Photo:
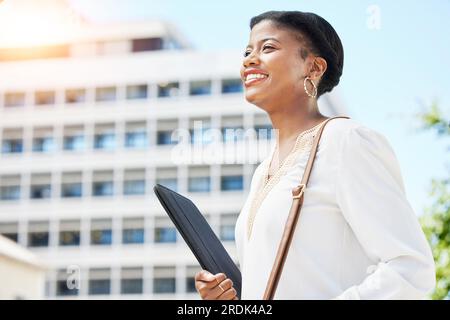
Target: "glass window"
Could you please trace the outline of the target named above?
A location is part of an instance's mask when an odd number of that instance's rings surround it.
[[[17,242],[18,240],[18,223],[14,222],[11,223],[7,222],[5,223],[1,223],[0,226],[0,234],[5,237],[13,241]]]
[[[33,199],[43,199],[50,198],[51,196],[51,185],[49,184],[40,184],[36,185],[31,185],[30,190],[30,198]]]
[[[178,186],[177,182],[177,178],[158,178],[156,181],[157,184],[160,184],[174,191],[177,191],[178,188],[176,187]]]
[[[145,194],[146,185],[145,180],[130,180],[124,182],[124,195],[141,195]]]
[[[96,171],[93,173],[92,194],[94,196],[109,196],[113,195],[114,192],[113,171]]]
[[[94,245],[111,245],[112,241],[112,230],[110,229],[105,229],[101,230],[91,230],[91,244]]]
[[[56,295],[59,296],[75,296],[79,294],[79,290],[75,285],[73,288],[69,288],[68,283],[69,277],[70,275],[67,271],[62,269],[57,272],[56,291]],[[73,284],[70,280],[69,283]]]
[[[16,200],[20,199],[20,195],[21,191],[20,185],[11,185],[7,186],[1,186],[0,189],[0,196],[1,200]]]
[[[86,101],[86,90],[84,89],[69,89],[65,91],[65,101],[67,104],[78,103],[82,103]]]
[[[59,234],[59,245],[64,246],[79,246],[80,244],[80,231],[76,230],[78,231],[61,231]]]
[[[21,139],[5,139],[3,140],[2,149],[2,153],[6,154],[9,153],[22,153],[23,151],[23,140]]]
[[[238,214],[226,214],[221,216],[220,227],[220,239],[223,241],[234,241],[235,239],[235,227],[236,221],[238,217]]]
[[[163,39],[161,38],[142,38],[140,39],[132,39],[132,52],[141,52],[148,51],[161,50],[163,47]]]
[[[202,81],[191,81],[190,83],[190,87],[189,94],[192,95],[207,95],[211,94],[211,81],[209,80],[206,80]]]
[[[154,281],[153,285],[154,289],[154,293],[175,293],[176,289],[176,279],[174,278],[155,278]]]
[[[143,290],[143,279],[122,279],[121,282],[121,293],[124,294],[142,294]]]
[[[131,100],[134,99],[146,99],[148,94],[148,86],[144,84],[142,85],[135,85],[127,86],[126,91],[126,95],[127,99]]]
[[[113,181],[101,181],[97,182],[94,182],[93,185],[93,196],[112,196],[113,194],[113,190],[114,184],[113,186]]]
[[[222,176],[221,179],[221,190],[223,191],[242,190],[243,190],[243,176],[241,175],[235,175],[233,176]]]
[[[106,295],[110,294],[111,287],[110,276],[111,278],[111,273],[109,268],[102,269],[89,269],[89,288],[88,293],[91,295]]]
[[[209,192],[210,190],[210,177],[190,177],[188,180],[188,191],[191,192]]]
[[[113,150],[115,147],[115,134],[113,133],[102,133],[100,134],[96,134],[94,137],[94,148],[96,149]]]
[[[24,92],[9,92],[4,95],[4,106],[7,107],[17,107],[24,106],[25,104],[25,97],[26,97]]]
[[[99,87],[101,88],[96,88],[96,101],[99,102],[115,101],[116,99],[116,87]]]
[[[189,132],[190,130],[191,143],[197,145],[209,144],[213,141],[212,130],[208,127],[203,127],[200,129],[190,129]]]
[[[18,233],[16,232],[14,233],[1,233],[2,235],[3,236],[15,242],[18,242]]]
[[[65,198],[80,197],[82,196],[82,173],[80,172],[65,172],[62,174],[61,187],[61,196]]]
[[[31,247],[44,247],[48,246],[49,240],[49,233],[47,232],[29,232],[28,235],[28,245]]]
[[[243,140],[244,132],[242,127],[238,126],[234,127],[223,127],[222,130],[223,141],[226,143],[232,142],[236,142],[242,140]]]
[[[160,145],[165,145],[176,144],[177,142],[176,140],[172,140],[172,130],[168,130],[166,131],[158,131],[157,134],[157,144]]]
[[[157,87],[158,97],[175,97],[179,95],[179,83],[177,82],[171,82],[167,83],[159,83]]]
[[[269,140],[273,138],[272,126],[270,125],[256,125],[254,128],[257,134],[257,138],[263,140]]]
[[[243,88],[241,79],[237,78],[235,79],[223,79],[222,82],[222,88],[221,92],[224,94],[231,93],[239,93],[243,91]]]
[[[54,104],[55,102],[55,92],[53,91],[37,91],[34,96],[36,105],[47,105]]]
[[[83,150],[85,146],[85,142],[84,137],[83,135],[76,135],[74,136],[66,136],[65,135],[63,144],[64,150],[69,150],[78,151]]]
[[[155,230],[155,242],[158,243],[175,243],[176,241],[176,229],[172,227],[157,227]]]
[[[143,148],[147,146],[147,135],[145,131],[137,131],[133,132],[128,132],[126,133],[125,142],[125,146],[128,148]]]
[[[33,141],[33,152],[41,152],[45,153],[50,152],[54,150],[54,139],[51,137],[42,137],[38,138],[34,138]]]
[[[122,239],[124,244],[140,244],[144,243],[144,230],[143,228],[135,229],[124,229],[122,235]]]
[[[81,197],[82,195],[82,183],[80,182],[76,183],[63,183],[62,185],[61,196],[65,198]]]
[[[110,279],[92,279],[90,280],[89,281],[89,294],[92,295],[109,295],[110,293]]]

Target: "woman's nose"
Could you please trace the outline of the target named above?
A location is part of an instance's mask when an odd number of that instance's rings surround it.
[[[246,67],[250,66],[251,65],[255,65],[259,63],[259,56],[255,53],[252,52],[245,57],[244,56],[243,62],[243,66]]]

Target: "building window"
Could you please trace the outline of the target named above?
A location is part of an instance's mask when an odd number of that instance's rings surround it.
[[[115,101],[116,99],[116,87],[99,87],[101,88],[96,88],[96,101],[99,102],[106,102]]]
[[[144,84],[142,85],[135,85],[127,86],[126,91],[126,95],[127,99],[131,100],[138,99],[146,99],[148,95],[148,86]]]
[[[24,92],[9,92],[4,95],[4,106],[7,107],[20,107],[25,105],[25,98],[26,96]]]
[[[33,199],[41,199],[50,198],[51,196],[51,185],[49,184],[44,184],[40,185],[32,185],[30,189],[30,198]]]
[[[104,269],[93,269],[89,270],[89,295],[109,295],[111,288],[110,271],[109,267]]]
[[[232,176],[222,176],[221,179],[221,190],[224,191],[230,191],[243,190],[243,176],[241,175],[234,175]]]
[[[4,154],[11,153],[22,153],[23,151],[23,140],[21,139],[4,139],[3,142],[2,149],[2,153],[6,153]]]
[[[62,185],[61,196],[64,198],[77,198],[82,196],[82,183],[80,182],[76,183],[63,183]]]
[[[92,192],[93,196],[112,196],[114,192],[113,172],[111,171],[96,171],[98,172],[94,172],[92,187]]]
[[[68,220],[66,221],[62,221],[60,222],[59,243],[60,246],[79,246],[80,244],[80,222],[76,220]]]
[[[92,220],[91,225],[91,241],[90,241],[92,245],[111,245],[112,243],[112,229],[111,227],[112,223],[110,219],[101,219],[97,220]]]
[[[156,181],[156,183],[164,186],[174,191],[177,191],[178,187],[177,180],[177,178],[158,178]]]
[[[162,83],[158,84],[157,89],[157,96],[160,97],[175,97],[179,95],[179,83],[177,82],[170,82],[166,83]]]
[[[68,136],[64,137],[64,150],[71,150],[76,151],[83,150],[84,148],[84,136],[80,135],[76,136]]]
[[[22,129],[6,129],[3,131],[2,152],[2,153],[6,154],[11,153],[22,153],[23,151],[23,146]]]
[[[153,283],[153,291],[155,294],[174,293],[176,292],[176,286],[175,267],[155,267],[153,272],[154,276]]]
[[[65,91],[65,102],[68,104],[78,103],[82,103],[86,101],[86,90],[84,89],[69,89]]]
[[[49,241],[48,222],[32,222],[29,224],[28,231],[29,229],[28,236],[28,246],[31,247],[47,247],[49,243]]]
[[[195,285],[195,274],[201,269],[197,266],[188,266],[186,272],[186,292],[189,293],[196,293],[197,291]]]
[[[34,97],[36,106],[37,105],[50,105],[55,103],[55,92],[53,91],[36,91]]]
[[[142,268],[122,268],[121,273],[121,294],[143,294],[143,272]]]
[[[0,199],[3,200],[19,200],[21,195],[20,176],[16,175],[5,175],[0,177]]]
[[[68,283],[68,277],[71,275],[65,270],[63,269],[58,271],[57,275],[56,290],[56,295],[59,296],[75,296],[79,294],[79,289],[74,286],[74,288],[69,288]]]
[[[124,184],[123,189],[124,195],[141,195],[145,194],[146,190],[145,171],[144,169],[131,169],[129,170],[125,170],[124,177]]]
[[[209,192],[210,190],[210,178],[209,176],[207,177],[189,177],[188,182],[188,191],[191,192]]]
[[[176,229],[173,225],[173,223],[167,218],[159,217],[155,219],[155,230],[154,234],[155,240],[154,238],[155,243],[175,243],[177,239]]]
[[[238,93],[243,92],[243,88],[241,79],[237,78],[235,79],[223,79],[221,82],[221,91],[223,94],[232,93]]]
[[[114,124],[103,124],[99,125],[96,125],[95,129],[94,142],[94,149],[113,150],[115,147],[115,141]]]
[[[176,140],[172,140],[172,135],[173,131],[171,130],[169,131],[158,131],[157,134],[157,145],[167,145],[176,144],[177,142]]]
[[[146,124],[141,122],[139,123],[127,123],[126,126],[125,143],[125,147],[130,148],[145,148],[147,145],[147,143]]]
[[[150,51],[161,50],[163,47],[163,39],[161,38],[142,38],[140,39],[132,39],[132,52],[141,52]]]
[[[205,80],[203,81],[191,81],[190,84],[189,94],[192,95],[207,95],[211,94],[211,81],[209,80]]]
[[[234,241],[235,239],[235,227],[236,221],[238,217],[238,214],[225,214],[220,217],[220,239],[223,241]]]
[[[244,132],[243,127],[237,126],[233,127],[229,126],[231,127],[224,127],[222,128],[222,132],[223,142],[226,143],[230,143],[239,141],[243,140],[244,134]]]
[[[80,151],[84,149],[85,147],[84,128],[81,126],[71,126],[69,127],[65,127],[64,129],[63,148],[65,150],[76,151]]]
[[[54,150],[54,139],[51,137],[42,137],[38,138],[34,138],[33,141],[33,152],[40,152],[45,153],[50,152]]]
[[[18,242],[18,223],[14,222],[12,223],[1,223],[0,226],[0,234],[5,237],[13,241]]]
[[[258,139],[263,140],[269,140],[273,138],[272,126],[270,125],[256,125],[254,128],[256,132],[257,136]]]
[[[145,236],[144,227],[144,218],[124,218],[122,224],[122,240],[123,244],[140,244],[144,243],[144,234]]]

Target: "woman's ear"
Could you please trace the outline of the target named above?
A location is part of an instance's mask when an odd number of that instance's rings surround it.
[[[317,80],[318,81],[321,79],[327,68],[327,63],[325,59],[321,57],[314,57],[314,59],[311,65],[310,72],[310,76],[313,80]]]

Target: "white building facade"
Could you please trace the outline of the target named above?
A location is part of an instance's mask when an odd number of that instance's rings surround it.
[[[52,299],[82,298],[197,299],[193,277],[200,267],[153,194],[153,184],[161,183],[191,198],[205,215],[231,255],[235,257],[234,238],[234,223],[247,194],[253,171],[264,153],[255,161],[229,161],[213,156],[216,161],[183,161],[174,151],[173,131],[180,128],[192,134],[186,146],[192,147],[211,140],[207,128],[218,129],[221,134],[228,129],[257,130],[257,141],[265,141],[264,132],[271,127],[268,117],[260,110],[244,101],[239,73],[243,52],[199,52],[190,47],[170,23],[155,22],[103,26],[89,26],[69,41],[37,49],[0,47],[0,233],[28,248],[49,266],[46,276],[46,297]],[[243,152],[226,146],[242,144],[243,138],[220,137],[219,151],[232,157]],[[330,115],[342,114],[342,110],[332,94],[320,99],[322,113]],[[200,123],[204,129],[197,130]]]

